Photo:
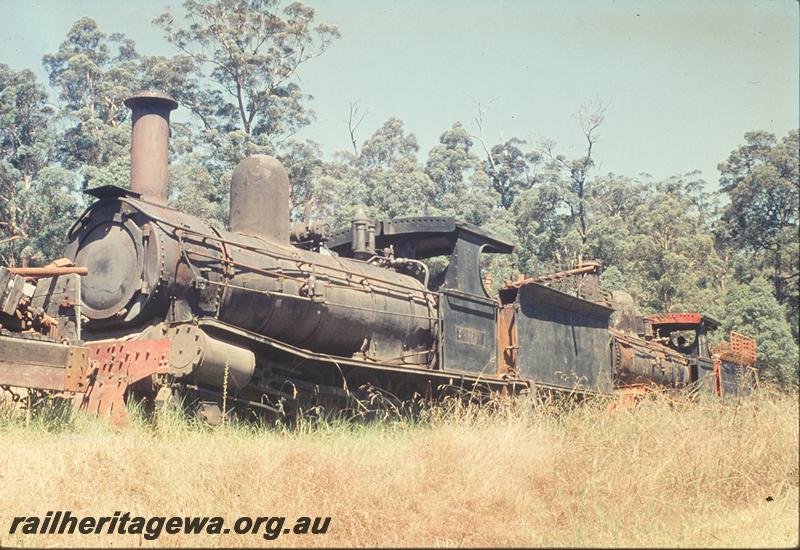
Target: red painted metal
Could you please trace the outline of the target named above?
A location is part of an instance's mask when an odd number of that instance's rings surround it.
[[[700,325],[703,321],[703,315],[699,313],[669,313],[665,314],[658,314],[650,315],[648,318],[652,325],[665,325],[669,324],[692,325]]]
[[[128,416],[124,401],[126,390],[133,384],[153,375],[167,372],[170,349],[170,339],[160,339],[96,342],[89,344],[90,371],[88,375],[88,388],[79,401],[79,408],[90,414],[108,417],[112,425],[121,426],[127,424]]]
[[[756,352],[756,343],[754,339],[739,333],[731,331],[730,336],[730,351],[741,359],[740,363],[743,365],[750,366],[756,362],[757,357]]]

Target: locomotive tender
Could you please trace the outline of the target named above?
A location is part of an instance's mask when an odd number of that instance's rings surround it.
[[[217,415],[224,402],[279,412],[296,405],[336,402],[374,386],[401,400],[416,394],[434,396],[453,388],[486,388],[518,393],[534,386],[579,393],[607,393],[621,385],[653,383],[679,388],[701,383],[713,364],[704,336],[712,322],[704,319],[693,350],[679,352],[653,341],[653,332],[639,330],[643,317],[622,312],[613,296],[598,291],[595,269],[580,271],[592,295],[580,297],[534,280],[506,284],[497,298],[488,293],[479,269],[482,253],[511,253],[513,245],[474,226],[443,217],[421,217],[376,221],[357,211],[350,227],[331,234],[324,225],[289,224],[289,180],[279,160],[262,155],[245,158],[234,170],[231,183],[229,231],[217,229],[202,220],[167,207],[169,114],[178,104],[165,94],[144,92],[125,101],[132,110],[131,190],[108,186],[87,191],[97,199],[72,226],[65,256],[87,272],[82,279],[56,271],[29,292],[27,305],[51,298],[40,312],[58,320],[72,350],[89,349],[82,360],[47,359],[41,339],[25,341],[41,365],[67,368],[68,389],[87,393],[83,404],[101,412],[120,407],[125,390],[154,394],[178,386],[200,398],[208,418]],[[23,368],[19,345],[6,334],[0,336],[0,386],[14,363]],[[431,277],[425,259],[447,256],[447,268]],[[51,299],[56,286],[74,299]],[[5,284],[6,295],[20,284],[19,276]]]

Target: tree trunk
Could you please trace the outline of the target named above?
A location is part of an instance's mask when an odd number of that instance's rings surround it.
[[[782,258],[780,248],[778,248],[775,253],[773,282],[775,291],[776,300],[783,305],[785,297],[783,290],[783,282],[781,277],[782,267]]]

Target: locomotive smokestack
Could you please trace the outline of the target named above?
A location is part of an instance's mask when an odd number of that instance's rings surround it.
[[[125,100],[125,105],[132,110],[131,163],[131,190],[141,194],[144,199],[162,205],[167,203],[169,124],[170,111],[176,109],[178,104],[171,96],[160,92],[142,91]]]
[[[230,200],[230,231],[255,236],[274,243],[288,245],[290,237],[289,226],[289,180],[285,169],[278,159],[265,155],[256,155],[245,158],[238,163],[232,174]]]

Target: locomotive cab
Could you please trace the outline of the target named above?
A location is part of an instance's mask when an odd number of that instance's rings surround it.
[[[353,221],[353,227],[335,231],[326,246],[340,256],[352,258],[362,255],[366,257],[389,254],[397,258],[420,261],[438,257],[447,257],[446,266],[428,280],[428,288],[433,291],[451,289],[487,298],[491,298],[483,285],[480,273],[480,258],[482,253],[499,253],[508,254],[513,251],[514,245],[469,223],[461,223],[450,217],[408,217],[375,221],[365,219],[359,209]],[[367,240],[370,244],[365,245],[359,236],[358,229],[362,224],[369,228],[370,236]]]
[[[714,394],[717,377],[714,370],[714,365],[708,345],[708,332],[718,329],[719,322],[708,316],[697,313],[669,313],[651,315],[643,318],[645,329],[645,337],[664,346],[673,352],[685,356],[687,362],[688,370],[686,382],[705,388],[709,393]]]
[[[483,253],[511,253],[514,245],[471,224],[456,222],[454,218],[425,216],[369,222],[370,236],[365,242],[374,243],[372,253],[379,251],[390,254],[398,258],[415,262],[443,256],[447,257],[446,267],[427,280],[429,290],[438,293],[443,335],[438,340],[438,355],[441,364],[447,364],[454,370],[481,376],[495,376],[498,372],[497,349],[498,301],[491,297],[484,286],[480,271],[480,258]],[[335,232],[327,247],[341,256],[352,257],[359,254],[364,239],[359,238],[357,228],[363,224],[362,218],[357,216],[352,227]]]
[[[697,313],[674,314],[652,315],[646,318],[652,333],[653,339],[682,354],[691,357],[697,357],[710,360],[711,356],[708,344],[708,332],[718,329],[719,322],[708,316]]]

